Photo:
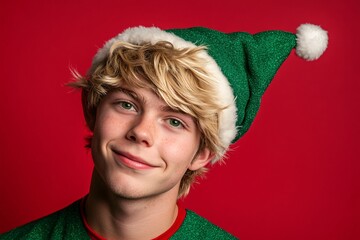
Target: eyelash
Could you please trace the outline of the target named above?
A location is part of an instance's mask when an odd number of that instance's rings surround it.
[[[181,120],[174,118],[170,118],[166,120],[168,121],[167,122],[172,126],[170,127],[179,128],[186,128],[186,126]],[[175,126],[171,124],[171,121],[175,121],[179,123],[179,125]]]
[[[129,111],[137,111],[137,109],[136,105],[128,101],[122,100],[120,100],[114,103],[119,106],[123,109]],[[125,105],[128,105],[130,108],[125,107]]]

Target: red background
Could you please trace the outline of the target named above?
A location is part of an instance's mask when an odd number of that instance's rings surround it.
[[[318,24],[329,31],[330,41],[328,51],[317,62],[306,62],[292,54],[280,69],[273,82],[264,96],[261,109],[250,131],[235,145],[226,164],[213,167],[205,180],[195,187],[185,201],[185,205],[242,239],[360,239],[360,148],[358,139],[360,135],[360,83],[358,75],[359,29],[360,8],[357,0],[339,1],[328,0],[278,1],[188,1],[79,1],[19,1],[2,1],[0,8],[0,67],[1,71],[0,120],[0,233],[63,207],[86,194],[88,190],[92,164],[89,154],[83,147],[86,132],[80,104],[80,94],[64,86],[71,78],[69,67],[77,68],[80,73],[85,73],[97,49],[108,39],[130,26],[144,25],[165,28],[180,28],[200,25],[226,32],[237,31],[256,32],[275,29],[294,31],[299,24],[309,22]]]

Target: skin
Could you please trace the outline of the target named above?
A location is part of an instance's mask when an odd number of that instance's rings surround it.
[[[85,205],[86,218],[91,227],[102,236],[108,239],[145,239],[154,238],[167,230],[177,217],[177,198],[181,179],[187,169],[196,170],[206,165],[211,159],[213,155],[207,148],[198,151],[200,140],[200,133],[194,120],[191,116],[172,109],[152,91],[144,88],[138,89],[124,86],[121,91],[113,91],[106,96],[98,106],[92,142],[92,152],[94,163],[94,169],[90,192]]]

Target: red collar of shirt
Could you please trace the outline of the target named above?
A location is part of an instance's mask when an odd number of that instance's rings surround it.
[[[153,239],[154,240],[164,240],[168,239],[175,234],[182,224],[186,216],[186,211],[183,207],[178,204],[178,213],[176,218],[174,222],[170,228],[159,236]],[[84,197],[81,201],[81,205],[80,207],[81,211],[81,215],[82,221],[89,236],[90,236],[91,240],[107,240],[101,236],[93,230],[87,222],[85,215],[84,208],[85,210],[85,203],[86,197]]]

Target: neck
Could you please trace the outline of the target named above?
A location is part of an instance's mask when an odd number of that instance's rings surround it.
[[[177,216],[178,211],[176,203],[177,199],[177,191],[167,193],[154,196],[135,199],[125,198],[115,194],[108,189],[98,174],[94,171],[92,179],[90,191],[85,204],[85,211],[87,222],[98,234],[107,239],[148,239],[157,237],[171,227]]]

